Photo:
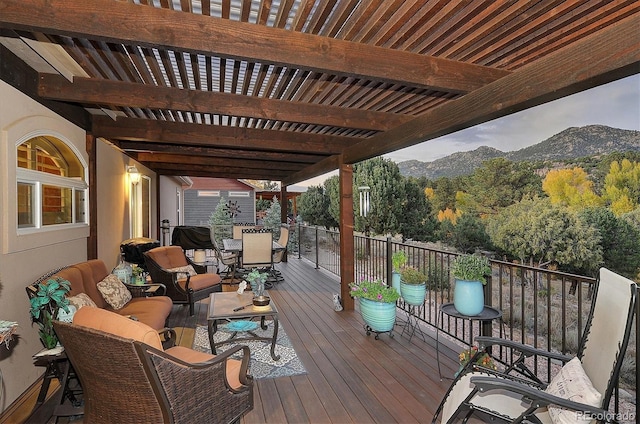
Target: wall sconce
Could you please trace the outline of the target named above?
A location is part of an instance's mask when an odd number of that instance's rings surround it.
[[[127,166],[127,172],[129,175],[130,180],[132,184],[136,185],[139,183],[141,176],[138,170],[135,166]]]

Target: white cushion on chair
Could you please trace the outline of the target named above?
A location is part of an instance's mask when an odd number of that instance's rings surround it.
[[[593,386],[590,379],[586,374],[579,359],[576,357],[564,365],[557,375],[553,377],[546,390],[547,393],[576,402],[582,403],[596,407],[600,407],[602,396]],[[579,414],[574,411],[550,405],[548,409],[549,414],[554,423],[569,424],[587,422],[592,421],[588,417],[581,418]]]

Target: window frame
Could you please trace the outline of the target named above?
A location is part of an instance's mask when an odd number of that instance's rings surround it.
[[[33,185],[32,200],[34,215],[34,221],[32,226],[24,227],[19,227],[17,209],[14,225],[18,236],[23,235],[63,230],[71,228],[89,227],[88,199],[89,193],[87,164],[82,156],[73,144],[63,136],[52,131],[39,131],[22,136],[15,144],[13,152],[17,152],[18,147],[22,144],[33,138],[41,136],[52,137],[63,143],[70,149],[84,169],[84,180],[76,177],[66,177],[40,171],[19,167],[16,159],[13,164],[15,168],[15,179],[14,183],[17,191],[18,184]],[[42,195],[44,185],[65,189],[70,189],[72,206],[71,217],[72,223],[51,224],[43,225]],[[75,194],[80,191],[84,193],[84,203],[82,212],[85,218],[84,222],[76,222],[78,213]]]

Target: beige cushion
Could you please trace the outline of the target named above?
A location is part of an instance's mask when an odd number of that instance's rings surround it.
[[[197,275],[197,273],[193,267],[192,265],[188,265],[184,266],[177,267],[171,268],[166,271],[173,272],[177,272],[182,274],[178,274],[178,278],[185,278],[188,276],[193,276]]]
[[[130,301],[132,297],[129,291],[116,275],[110,274],[97,284],[97,287],[106,302],[115,310],[120,309]]]
[[[550,394],[576,402],[585,404],[596,407],[600,407],[602,396],[593,386],[589,378],[586,374],[579,359],[576,357],[565,364],[556,376],[554,376],[545,391]],[[564,424],[589,422],[592,420],[588,417],[582,417],[574,411],[568,410],[554,406],[549,406],[548,411],[551,418],[554,423],[560,423]]]
[[[98,306],[95,303],[86,293],[80,293],[75,296],[68,297],[69,304],[76,307],[76,310],[78,310],[85,306],[96,307]]]

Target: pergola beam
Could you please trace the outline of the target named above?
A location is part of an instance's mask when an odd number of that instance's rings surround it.
[[[357,142],[356,138],[343,137],[320,134],[246,128],[143,119],[129,118],[119,118],[115,121],[110,118],[102,116],[95,116],[93,122],[92,133],[96,136],[112,139],[135,141],[143,141],[149,143],[173,143],[194,146],[243,149],[263,151],[319,154],[324,155],[337,154],[347,147]]]
[[[59,75],[41,74],[37,91],[41,97],[55,100],[85,104],[99,104],[124,107],[187,111],[196,113],[215,114],[280,121],[354,128],[367,130],[384,131],[409,121],[411,116],[371,111],[366,111],[332,106],[263,98],[216,92],[184,89],[108,80],[98,80],[77,77],[71,82]]]
[[[467,93],[507,75],[508,71],[445,59],[287,30],[225,19],[110,0],[3,0],[0,4],[0,27],[76,37],[128,45],[136,45],[238,59],[365,79],[453,93]]]
[[[429,110],[414,120],[345,149],[344,163],[354,163],[401,149],[466,128],[520,111],[618,79],[638,73],[640,64],[640,17],[634,15],[524,67],[514,73],[466,95]],[[307,168],[285,180],[285,184],[293,184],[335,170],[336,159],[328,158],[311,168]]]

